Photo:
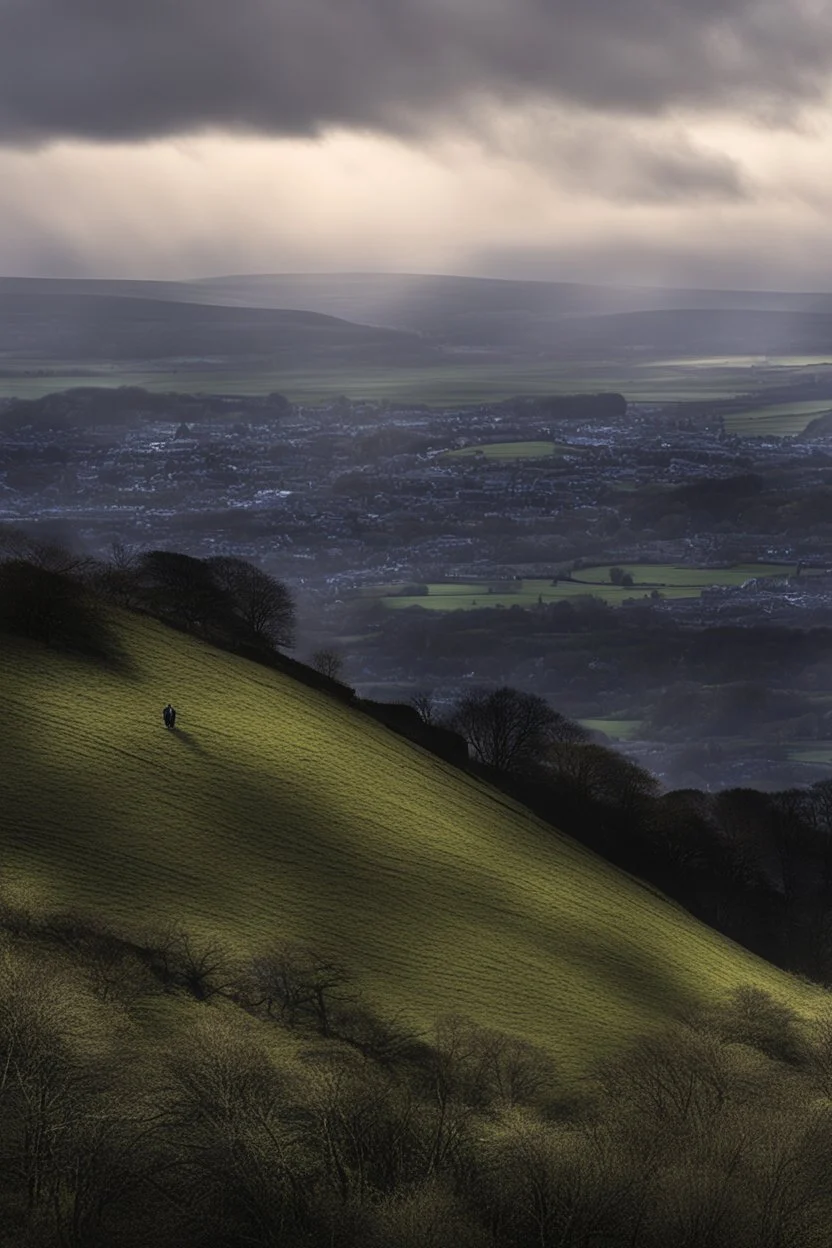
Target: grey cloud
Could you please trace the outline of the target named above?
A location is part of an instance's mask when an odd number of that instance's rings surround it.
[[[33,146],[60,137],[131,140],[219,128],[311,137],[330,124],[410,135],[449,117],[472,114],[477,99],[566,101],[594,109],[656,114],[672,106],[732,106],[756,110],[759,116],[785,116],[824,93],[832,63],[832,11],[818,0],[233,0],[0,0],[0,142]]]
[[[723,200],[736,200],[748,198],[750,187],[737,162],[720,153],[701,151],[681,145],[676,150],[635,150],[630,166],[624,168],[620,186],[621,197],[646,202],[690,201],[694,199]]]
[[[547,167],[559,185],[626,202],[648,204],[700,201],[720,202],[745,200],[752,197],[754,187],[739,162],[724,153],[695,144],[683,131],[653,135],[641,133],[630,126],[584,119],[579,126],[570,126],[560,135],[550,132],[544,136],[538,124],[529,126],[519,139],[498,141],[502,154],[515,156],[534,166],[538,174]]]

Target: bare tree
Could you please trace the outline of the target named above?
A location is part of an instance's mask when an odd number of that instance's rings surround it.
[[[139,947],[148,968],[166,988],[177,987],[183,988],[199,1000],[205,1000],[228,991],[233,980],[231,956],[219,941],[208,939],[203,943],[182,929],[172,925],[165,929],[147,934]]]
[[[262,1245],[298,1241],[295,1232],[306,1216],[317,1168],[314,1153],[308,1146],[308,1115],[295,1098],[288,1078],[252,1034],[241,1034],[228,1018],[207,1015],[195,1021],[188,1050],[179,1046],[167,1054],[166,1133],[179,1164],[172,1200],[184,1203],[193,1222],[204,1227],[205,1241]]]
[[[586,730],[559,713],[542,697],[507,687],[495,689],[479,688],[463,695],[458,701],[448,720],[448,726],[465,736],[474,752],[477,761],[496,770],[516,773],[533,770],[544,761],[549,747],[557,741],[582,741],[588,739]]]
[[[84,1000],[69,976],[45,965],[42,959],[6,953],[0,962],[0,1112],[4,1127],[0,1144],[0,1165],[24,1200],[30,1218],[50,1204],[59,1170],[59,1154],[67,1137],[86,1112],[85,1103],[95,1087],[93,1060],[82,1058],[83,1047],[90,1039]]]
[[[495,1029],[483,1027],[462,1016],[450,1015],[438,1020],[435,1030],[436,1039],[428,1064],[434,1095],[440,1103],[447,1097],[475,1107],[533,1104],[545,1090],[554,1087],[556,1077],[553,1063],[548,1055],[523,1039]]]
[[[410,704],[416,711],[422,721],[426,726],[431,727],[436,723],[437,711],[435,699],[432,690],[417,691],[410,699]]]
[[[722,1039],[730,1043],[743,1043],[757,1049],[769,1057],[790,1065],[801,1066],[807,1055],[807,1045],[800,1016],[789,1006],[775,999],[770,993],[753,985],[745,984],[733,989],[728,998],[714,1007],[710,1014],[710,1021]]]
[[[372,1062],[365,1061],[356,1053],[328,1048],[304,1053],[307,1070],[308,1102],[315,1118],[318,1154],[324,1159],[325,1184],[342,1206],[360,1207],[376,1200],[380,1192],[393,1190],[417,1177],[420,1165],[418,1111],[412,1088]]]
[[[231,597],[236,611],[257,639],[270,645],[292,648],[295,641],[296,616],[294,600],[287,586],[261,569],[238,557],[221,556],[206,560],[217,582]]]
[[[138,581],[139,562],[143,551],[139,548],[130,546],[117,539],[111,543],[109,559],[102,562],[97,566],[92,574],[92,584],[98,594],[122,607],[133,608],[140,604],[141,597]]]
[[[611,803],[623,809],[630,809],[642,802],[658,796],[659,786],[657,779],[636,763],[615,751],[596,744],[561,741],[552,744],[546,754],[546,768],[558,778],[569,782],[588,796]]]
[[[640,1245],[647,1242],[638,1236],[639,1184],[613,1139],[601,1132],[592,1134],[570,1130],[513,1111],[504,1118],[500,1130],[486,1133],[475,1163],[479,1169],[477,1189],[473,1194],[502,1231],[497,1242],[555,1248],[587,1248],[591,1244]],[[643,1165],[641,1178],[649,1171]]]
[[[486,1248],[493,1243],[491,1236],[473,1220],[461,1201],[453,1192],[451,1184],[434,1176],[423,1182],[405,1187],[379,1202],[374,1211],[374,1224],[369,1243],[372,1248],[439,1248]]]
[[[727,1104],[730,1082],[729,1066],[723,1049],[716,1037],[705,1030],[700,1032],[691,1027],[680,1025],[662,1033],[639,1037],[621,1054],[599,1061],[595,1067],[595,1078],[610,1100],[620,1108],[634,1110],[643,1121],[664,1126],[685,1124],[705,1131],[716,1130],[718,1121]]]
[[[70,575],[81,578],[93,567],[95,561],[88,556],[79,554],[59,542],[39,540],[30,536],[17,526],[0,526],[0,562],[8,560],[19,560],[51,572]]]
[[[311,666],[321,674],[335,680],[340,680],[344,665],[344,658],[337,650],[326,648],[321,648],[313,653],[310,660]]]
[[[299,945],[283,944],[265,956],[257,957],[251,965],[252,1004],[265,1007],[268,1014],[278,1014],[282,1021],[293,1027],[303,1017],[312,1019],[320,1033],[325,1036],[331,1034],[332,1010],[337,999],[344,997],[344,989],[350,978],[347,969],[340,961],[321,952]]]

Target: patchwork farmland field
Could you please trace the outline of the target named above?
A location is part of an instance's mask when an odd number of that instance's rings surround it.
[[[551,580],[532,578],[514,581],[465,583],[445,582],[428,584],[428,595],[403,595],[393,592],[393,586],[378,587],[374,592],[387,607],[396,609],[417,605],[430,610],[468,610],[486,607],[532,607],[536,605],[567,600],[589,594],[611,605],[619,605],[628,599],[649,597],[654,591],[667,598],[694,598],[700,596],[704,588],[722,585],[740,586],[749,579],[794,575],[796,565],[758,564],[737,565],[730,568],[690,568],[672,565],[648,564],[620,564],[622,572],[632,577],[632,586],[611,584],[608,564],[573,571],[571,580],[552,584]]]
[[[468,446],[445,453],[442,459],[467,459],[481,457],[491,459],[514,459],[531,458],[535,459],[584,453],[584,447],[544,441],[522,441],[520,442],[490,443]]]
[[[820,991],[787,976],[696,921],[679,907],[541,823],[503,795],[427,754],[353,710],[277,673],[218,651],[150,621],[126,617],[117,624],[130,665],[120,672],[5,639],[0,646],[0,688],[8,730],[0,741],[0,873],[4,897],[40,912],[70,909],[102,917],[135,934],[173,921],[198,935],[220,937],[241,953],[264,950],[275,939],[295,939],[338,951],[376,1003],[424,1027],[441,1013],[456,1012],[544,1044],[570,1075],[635,1032],[663,1022],[677,1007],[751,981],[807,1012],[821,999]],[[180,731],[165,731],[159,711],[168,698],[178,707]]]

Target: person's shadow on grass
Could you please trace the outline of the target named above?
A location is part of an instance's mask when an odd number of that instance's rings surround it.
[[[203,748],[191,734],[186,731],[176,727],[173,731],[174,737],[196,752],[204,753]]]

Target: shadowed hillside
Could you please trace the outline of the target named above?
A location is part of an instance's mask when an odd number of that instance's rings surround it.
[[[128,337],[121,358],[136,358],[143,342],[146,355],[240,353],[245,335],[260,344],[270,325],[285,335],[298,332],[298,323],[262,320],[265,310],[282,310],[296,317],[312,312],[355,324],[339,327],[345,344],[412,352],[409,360],[427,359],[427,344],[405,338],[360,342],[357,329],[373,326],[419,334],[436,344],[501,351],[545,353],[552,357],[577,351],[603,357],[628,354],[634,346],[661,354],[738,353],[764,354],[782,351],[827,351],[830,343],[830,297],[811,293],[624,287],[558,282],[397,273],[288,273],[219,276],[193,281],[166,282],[119,280],[0,278],[0,308],[15,308],[16,322],[0,320],[6,351],[19,350],[15,338],[24,323],[42,335],[37,349],[48,355],[46,327],[32,318],[40,309],[77,307],[80,320],[90,316],[98,327]],[[158,350],[148,324],[155,319],[185,345]],[[64,341],[66,328],[51,326],[48,342]],[[164,314],[158,307],[162,302],[191,306]],[[221,326],[231,345],[215,345]],[[197,313],[192,305],[207,305]]]
[[[218,277],[188,284],[215,302],[232,301],[253,306],[307,308],[358,321],[415,330],[449,344],[544,351],[553,354],[577,348],[594,352],[599,359],[639,345],[663,353],[694,355],[700,352],[764,353],[792,348],[828,350],[830,301],[825,296],[787,292],[666,289],[432,275],[356,274],[283,274]]]
[[[298,366],[311,363],[332,364],[391,364],[436,362],[436,352],[415,335],[393,329],[379,329],[351,323],[311,311],[296,311],[216,306],[210,304],[104,294],[67,293],[49,288],[6,289],[0,284],[0,356],[22,359],[101,360],[155,360],[188,357],[200,360],[257,357]]]
[[[680,1007],[750,981],[800,1008],[811,1009],[823,994],[781,973],[695,921],[686,912],[530,816],[519,805],[311,688],[143,619],[126,617],[118,624],[130,674],[6,639],[0,643],[0,689],[7,728],[0,743],[0,877],[8,899],[41,910],[78,909],[137,933],[170,922],[230,941],[241,954],[255,952],[280,939],[308,941],[338,951],[373,998],[419,1024],[453,1011],[546,1045],[571,1073],[641,1029],[664,1023]],[[164,731],[160,709],[169,698],[180,712],[175,734]]]

